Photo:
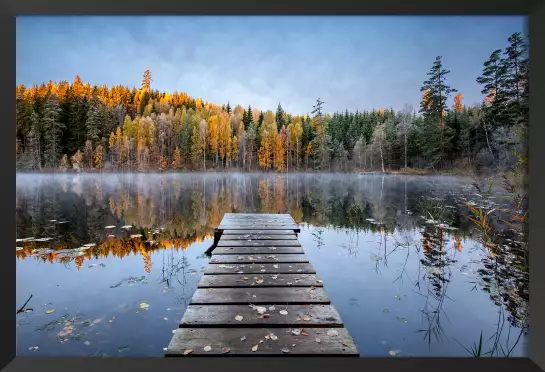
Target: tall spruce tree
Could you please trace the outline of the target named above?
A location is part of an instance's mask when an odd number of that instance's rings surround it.
[[[62,132],[65,127],[59,120],[61,111],[57,96],[52,95],[45,101],[42,109],[43,113],[42,120],[41,119],[42,124],[44,148],[44,166],[47,168],[57,168],[61,152],[61,144]]]
[[[450,71],[443,68],[442,57],[437,55],[432,67],[428,73],[428,80],[424,81],[421,91],[424,95],[421,105],[420,111],[423,115],[429,131],[428,135],[430,150],[427,154],[431,155],[430,161],[441,164],[443,159],[449,134],[444,124],[444,115],[448,112],[447,101],[450,94],[458,91],[446,84],[446,79]],[[436,130],[433,125],[438,126]]]
[[[281,106],[281,105],[279,102],[277,109],[275,117],[276,122],[277,126],[277,130],[280,131],[282,127],[286,125],[285,113]]]

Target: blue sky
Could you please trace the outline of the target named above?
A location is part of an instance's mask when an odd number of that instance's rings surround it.
[[[211,102],[251,105],[261,110],[275,110],[280,101],[286,111],[297,114],[310,112],[317,97],[325,101],[324,109],[328,111],[388,108],[401,109],[405,103],[412,104],[417,111],[421,95],[419,90],[436,56],[442,55],[445,68],[451,69],[447,82],[464,95],[464,103],[471,104],[481,101],[480,87],[475,81],[492,51],[506,46],[508,36],[514,32],[526,32],[525,17],[379,17],[375,16],[327,17],[195,17],[17,17],[16,42],[16,82],[28,85],[49,81],[72,80],[79,73],[84,82],[94,84],[140,86],[143,71],[150,68],[153,79],[152,88],[167,92],[182,91]]]

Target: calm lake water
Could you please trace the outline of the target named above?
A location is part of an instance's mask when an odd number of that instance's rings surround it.
[[[290,213],[301,226],[299,239],[363,357],[472,356],[467,350],[483,336],[483,351],[494,349],[497,356],[510,350],[512,356],[526,356],[526,334],[520,330],[528,326],[528,274],[523,269],[516,251],[505,245],[505,251],[494,257],[480,244],[474,224],[468,220],[464,202],[480,203],[470,180],[447,177],[311,174],[281,176],[269,174],[192,174],[17,175],[17,235],[16,252],[18,309],[32,296],[25,309],[33,309],[17,315],[17,354],[24,356],[162,356],[194,292],[209,258],[204,253],[212,242],[213,231],[226,212],[269,213]],[[501,202],[501,190],[497,190],[490,201]]]

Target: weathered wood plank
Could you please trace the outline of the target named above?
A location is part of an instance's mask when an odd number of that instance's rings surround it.
[[[253,229],[255,230],[223,230],[222,235],[231,235],[252,234],[270,234],[274,233],[276,235],[293,235],[295,231],[288,229],[284,230],[280,230],[276,229],[273,232],[269,230],[259,229],[261,230],[257,230]]]
[[[265,247],[263,246],[274,247],[284,246],[297,247],[302,245],[296,240],[261,240],[257,241],[253,240],[250,241],[246,240],[225,240],[221,239],[218,243],[218,247],[222,246],[229,247]]]
[[[305,254],[282,254],[276,255],[272,254],[268,255],[218,255],[214,254],[211,259],[210,263],[238,264],[253,263],[308,263],[309,261]]]
[[[229,225],[227,226],[218,226],[217,230],[215,231],[230,230],[245,230],[243,231],[253,230],[262,231],[264,227],[262,226],[247,226],[233,225]],[[292,232],[299,233],[301,232],[301,227],[299,226],[293,225],[295,226],[269,226],[266,228],[269,232],[273,233],[273,231],[280,230],[284,231],[285,230],[291,230]]]
[[[241,274],[262,274],[266,273],[277,274],[315,274],[316,272],[311,263],[295,263],[291,264],[287,263],[269,264],[258,264],[253,263],[249,264],[209,264],[204,271],[205,275]]]
[[[233,254],[237,255],[254,254],[297,254],[304,253],[302,247],[216,247],[213,251],[214,254],[221,255],[229,255]]]
[[[198,288],[195,292],[190,303],[195,305],[214,304],[222,305],[231,304],[323,304],[331,304],[323,288],[302,287],[288,288],[264,287],[262,288],[209,288],[211,289]]]
[[[248,214],[233,213],[227,214],[227,213],[223,215],[223,220],[228,219],[237,219],[241,220],[250,219],[273,219],[277,220],[282,219],[286,219],[293,220],[293,217],[289,214],[264,214],[260,213]]]
[[[295,305],[267,306],[265,314],[270,316],[263,317],[257,310],[246,305],[189,305],[180,323],[180,327],[275,327],[321,327],[325,326],[330,327],[342,327],[343,323],[336,309],[331,305]],[[278,312],[284,309],[288,313],[284,316]],[[235,319],[239,314],[243,318],[240,320]]]
[[[298,329],[280,328],[178,328],[167,349],[165,355],[169,357],[180,356],[180,357],[217,356],[265,356],[269,355],[282,356],[358,356],[358,352],[352,339],[345,328],[304,328],[298,337],[292,333]],[[221,352],[224,347],[230,348],[228,353]],[[204,350],[204,346],[211,346],[209,351]],[[272,332],[275,340],[269,338]],[[256,351],[251,350],[257,344]],[[188,354],[186,350],[193,350]],[[306,336],[301,333],[305,332]],[[316,339],[320,340],[319,344]],[[268,340],[265,336],[269,336]]]
[[[222,220],[223,221],[269,221],[273,222],[280,221],[287,221],[294,222],[295,220],[290,216],[255,216],[250,216],[246,217],[235,215],[233,216],[224,216]]]
[[[220,240],[249,240],[247,239],[254,240],[296,240],[297,236],[292,232],[292,235],[284,234],[273,235],[259,234],[241,234],[237,235],[231,234],[222,236]]]
[[[234,287],[308,287],[312,286],[319,287],[323,286],[322,281],[314,274],[263,274],[265,275],[259,274],[247,274],[225,275],[203,275],[198,284],[198,288]]]
[[[298,230],[300,231],[300,227],[298,225],[286,224],[222,224],[217,228],[220,230],[260,230],[265,229],[270,230],[269,233],[274,233],[274,230],[284,230],[289,229],[293,231]]]

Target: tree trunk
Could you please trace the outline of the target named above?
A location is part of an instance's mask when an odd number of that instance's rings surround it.
[[[379,146],[380,154],[381,158],[381,162],[382,172],[384,173],[385,169],[384,171],[384,164],[382,148],[382,143],[380,143]]]
[[[405,159],[404,166],[405,164],[405,169],[407,169],[407,123],[405,123],[404,143],[404,155]]]

